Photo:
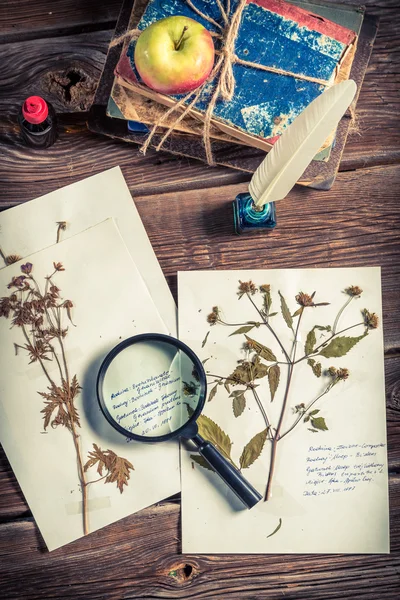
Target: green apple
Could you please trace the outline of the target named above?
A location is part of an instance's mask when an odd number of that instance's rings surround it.
[[[214,61],[214,46],[212,38],[208,30],[196,21],[184,16],[172,16],[157,21],[143,31],[137,41],[134,56],[135,66],[142,80],[147,86],[156,91],[167,94],[175,94],[186,93],[199,87],[208,77],[213,67]]]

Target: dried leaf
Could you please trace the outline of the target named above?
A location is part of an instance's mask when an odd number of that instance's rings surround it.
[[[213,470],[206,460],[200,455],[190,455],[190,459],[195,463],[204,468],[208,470],[213,471]]]
[[[362,339],[368,334],[364,333],[363,335],[356,337],[349,337],[343,336],[332,339],[330,343],[324,348],[318,354],[326,358],[338,358],[344,356]]]
[[[330,325],[326,326],[315,325],[314,328],[322,331],[326,331],[330,332],[332,328],[331,327]]]
[[[314,328],[308,332],[305,344],[305,354],[307,355],[311,354],[313,350],[316,343],[316,337],[315,333]]]
[[[209,394],[208,401],[208,402],[212,401],[212,400],[215,396],[218,388],[218,384],[216,384],[211,390]]]
[[[275,316],[279,313],[278,312],[274,312],[272,313],[271,313],[267,316],[271,317]]]
[[[225,388],[230,395],[230,388],[228,380],[225,380],[224,385]]]
[[[268,374],[268,379],[271,395],[271,403],[273,400],[279,384],[280,378],[280,369],[279,365],[274,365],[269,369]]]
[[[254,380],[263,378],[268,375],[269,370],[269,366],[266,365],[262,363],[258,355],[256,355],[253,359],[252,363],[251,370],[253,377]]]
[[[270,290],[265,290],[264,293],[264,305],[265,311],[268,317],[268,314],[272,304],[272,300]]]
[[[300,307],[300,308],[296,310],[296,312],[291,316],[294,318],[299,315],[303,312],[303,308],[305,307]]]
[[[227,379],[231,385],[237,385],[245,383],[250,383],[252,380],[252,373],[250,370],[250,362],[244,361],[243,363],[237,366],[231,375]]]
[[[232,443],[229,437],[217,424],[204,414],[203,414],[198,417],[197,423],[200,435],[205,439],[211,442],[226,458],[232,462],[230,454],[231,454],[231,449]]]
[[[277,360],[277,359],[273,352],[267,347],[253,339],[245,335],[247,341],[251,347],[261,358],[263,358],[268,361],[273,362]]]
[[[237,391],[233,391],[230,395],[230,397],[234,398],[235,397],[242,395],[246,390],[235,390]]]
[[[325,420],[323,417],[317,417],[315,418],[311,418],[311,424],[313,428],[319,430],[324,431],[328,430]]]
[[[203,367],[204,365],[210,358],[211,357],[209,357],[203,360],[202,361]]]
[[[321,377],[322,371],[322,367],[320,362],[317,362],[313,359],[308,359],[307,362],[308,365],[311,366],[313,372],[316,377]]]
[[[281,527],[282,523],[282,519],[280,518],[279,517],[279,521],[278,525],[272,533],[267,536],[267,538],[271,537],[272,536],[278,532]]]
[[[290,312],[284,297],[283,296],[279,290],[278,292],[280,297],[281,305],[281,309],[282,315],[288,327],[293,331],[293,320]]]
[[[109,475],[105,478],[105,483],[111,483],[116,482],[121,494],[123,493],[123,486],[128,484],[128,480],[130,479],[130,475],[129,471],[134,469],[133,465],[128,460],[118,456],[110,450],[105,451],[114,454],[114,461],[111,469]]]
[[[260,455],[263,449],[267,436],[268,432],[268,428],[259,433],[254,436],[246,445],[243,450],[242,454],[240,458],[240,468],[242,469],[250,467]]]
[[[308,414],[311,416],[313,416],[320,412],[320,410],[318,409],[316,409],[312,411]]]
[[[57,409],[57,413],[51,424],[54,427],[61,425],[66,426],[70,431],[72,428],[71,419],[74,424],[80,427],[79,415],[77,410],[73,403],[74,398],[79,394],[81,388],[78,382],[76,375],[74,375],[68,390],[68,384],[64,379],[61,386],[56,386],[54,383],[48,387],[49,392],[37,392],[46,400],[44,409],[40,412],[43,414],[44,424],[44,430],[50,424],[50,420],[53,412]],[[69,405],[69,412],[65,409]]]
[[[204,347],[207,342],[210,331],[209,330],[206,334],[206,335],[202,343],[201,347],[204,348]]]
[[[229,337],[234,336],[232,335],[244,334],[248,332],[256,326],[254,323],[253,325],[249,325],[243,326],[238,329],[229,335]]]
[[[305,423],[309,422],[311,417],[308,415],[306,415],[303,420],[304,424]]]
[[[93,443],[93,450],[88,453],[88,460],[83,467],[85,472],[91,467],[97,465],[97,472],[102,478],[103,474],[103,468],[106,472],[105,483],[111,483],[116,482],[121,494],[123,491],[123,486],[128,484],[130,477],[129,471],[134,469],[133,465],[126,459],[118,456],[111,450],[102,451],[100,447]]]
[[[238,395],[233,398],[233,407],[232,405],[234,415],[236,418],[240,416],[243,412],[245,408],[246,404],[246,400],[244,394],[240,394],[242,395]]]

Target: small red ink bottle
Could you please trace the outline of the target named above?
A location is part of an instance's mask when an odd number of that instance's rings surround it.
[[[38,96],[32,96],[26,99],[20,110],[18,117],[19,124],[21,129],[22,138],[26,144],[32,147],[40,149],[49,147],[56,141],[58,133],[57,130],[57,121],[55,111],[51,104],[46,102],[44,99]]]

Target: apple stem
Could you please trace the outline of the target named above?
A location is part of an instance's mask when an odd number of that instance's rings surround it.
[[[188,28],[188,26],[184,26],[182,33],[177,43],[175,43],[175,50],[178,51],[182,43],[184,35]]]

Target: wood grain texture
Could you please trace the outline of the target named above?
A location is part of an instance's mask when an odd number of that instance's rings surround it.
[[[35,2],[30,2],[26,0],[6,0],[0,3],[0,41],[24,40],[36,37],[42,37],[52,35],[59,35],[62,31],[75,29],[108,27],[116,21],[123,0],[109,0],[105,1],[91,0],[39,0]]]
[[[246,556],[224,555],[180,555],[179,503],[165,502],[150,508],[48,554],[32,520],[23,518],[13,523],[0,525],[0,561],[2,573],[0,580],[0,595],[5,600],[21,599],[38,600],[44,598],[89,598],[93,600],[169,599],[226,600],[258,600],[283,598],[313,600],[349,598],[372,600],[395,599],[398,591],[400,558],[399,554],[400,476],[391,476],[390,481],[390,492],[392,527],[392,555],[250,555]]]
[[[5,455],[0,450],[0,597],[5,600],[80,599],[100,600],[167,599],[229,600],[324,599],[398,600],[400,587],[400,281],[399,241],[400,127],[399,61],[400,13],[397,0],[366,0],[367,9],[382,18],[379,33],[358,105],[360,133],[349,136],[340,173],[330,193],[295,188],[278,207],[278,228],[268,234],[233,236],[231,202],[236,194],[245,190],[249,174],[225,168],[212,168],[190,160],[152,151],[144,158],[134,146],[90,134],[85,128],[85,113],[105,60],[108,42],[122,0],[37,0],[9,0],[0,4],[0,37],[2,64],[0,79],[0,208],[23,202],[116,165],[120,164],[166,277],[175,295],[177,270],[382,265],[391,529],[391,556],[295,556],[291,555],[209,556],[181,555],[180,542],[179,496],[145,510],[56,551],[48,554]],[[42,93],[53,102],[61,116],[60,139],[53,147],[41,153],[22,146],[15,121],[19,105],[30,93]]]
[[[86,84],[85,91],[94,91],[94,83],[98,80],[105,58],[108,42],[112,34],[111,30],[49,39],[42,39],[2,45],[3,66],[0,73],[0,141],[4,155],[0,168],[0,202],[27,200],[52,189],[49,169],[55,169],[54,176],[65,180],[68,174],[71,182],[96,171],[117,164],[130,164],[135,177],[149,193],[165,190],[203,187],[250,180],[248,174],[222,168],[210,168],[196,161],[172,156],[165,153],[150,152],[144,160],[136,148],[121,142],[114,142],[85,132],[84,118],[61,119],[62,123],[60,141],[50,149],[39,154],[33,177],[26,159],[30,152],[19,141],[16,123],[18,107],[29,93],[43,93],[53,102],[58,112],[76,111],[88,106],[91,94],[82,96],[82,103],[75,87]],[[399,125],[400,103],[399,85],[400,77],[398,45],[400,33],[400,11],[396,10],[396,2],[381,2],[376,6],[371,6],[371,12],[380,16],[381,24],[371,60],[357,107],[359,131],[349,136],[340,170],[351,170],[367,166],[395,163],[400,161],[400,129]],[[9,175],[14,172],[25,174],[21,182],[21,189],[9,189]],[[71,72],[86,81],[71,84]],[[51,79],[55,80],[54,73],[61,81],[60,85],[50,85]],[[71,175],[71,166],[79,162],[79,167]],[[24,195],[24,186],[29,186],[28,195]],[[179,178],[183,167],[183,179]]]

